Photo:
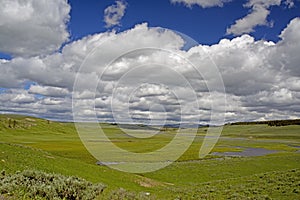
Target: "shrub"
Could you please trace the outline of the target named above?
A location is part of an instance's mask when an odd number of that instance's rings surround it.
[[[122,188],[117,189],[119,190],[115,190],[111,192],[108,199],[113,200],[149,200],[158,199],[154,196],[150,195],[150,193],[141,192],[139,193],[128,191]]]
[[[42,199],[57,200],[61,199],[68,200],[88,200],[93,199],[102,193],[105,187],[104,185],[100,184],[93,184],[83,179],[75,177],[69,177],[61,175],[55,174],[51,174],[38,171],[33,171],[28,170],[11,175],[7,175],[2,170],[0,177],[0,194],[4,194],[13,196],[17,198]]]

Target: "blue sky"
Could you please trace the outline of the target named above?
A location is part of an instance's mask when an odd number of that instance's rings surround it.
[[[231,39],[235,37],[231,34],[226,34],[226,29],[238,19],[247,15],[252,10],[243,6],[248,0],[235,0],[224,4],[222,7],[216,6],[205,8],[195,4],[188,7],[181,3],[172,3],[168,0],[147,0],[143,1],[135,0],[122,1],[127,3],[125,14],[120,21],[120,26],[115,26],[109,29],[105,27],[105,22],[103,21],[105,8],[116,3],[111,0],[88,0],[84,1],[78,0],[68,0],[71,6],[70,19],[68,25],[68,29],[70,33],[70,42],[74,41],[91,34],[105,32],[114,29],[120,32],[131,28],[140,23],[147,22],[150,27],[161,27],[174,30],[185,34],[197,41],[198,43],[210,45],[218,43],[221,39],[226,38]],[[267,20],[273,24],[272,26],[258,26],[254,27],[254,32],[248,33],[258,40],[263,39],[277,42],[280,38],[278,37],[280,33],[289,21],[299,15],[300,11],[300,1],[296,0],[293,7],[290,8],[282,2],[280,6],[272,6]],[[0,51],[0,58],[11,59],[10,53]]]
[[[172,4],[167,0],[146,0],[142,1],[136,0],[128,0],[125,16],[121,20],[121,26],[117,27],[117,31],[123,31],[129,29],[142,22],[146,22],[153,27],[157,26],[174,30],[181,32],[191,37],[201,44],[213,44],[218,43],[221,38],[232,38],[232,35],[226,35],[226,28],[233,24],[235,20],[241,18],[249,13],[249,9],[242,6],[248,1],[244,0],[236,0],[226,4],[222,7],[203,8],[195,4],[190,8],[178,3]],[[114,3],[114,1],[108,0],[88,0],[84,1],[76,0],[69,0],[72,7],[71,14],[71,18],[69,26],[73,39],[78,39],[89,34],[107,31],[103,19],[104,9]],[[256,39],[263,39],[267,40],[278,41],[278,36],[282,30],[290,20],[299,15],[300,11],[300,3],[298,0],[293,8],[289,8],[285,5],[275,6],[271,7],[271,12],[267,19],[274,22],[273,27],[265,26],[261,26],[255,27],[255,32],[251,33]]]
[[[294,0],[84,0],[28,0],[12,1],[0,0],[0,113],[13,113],[31,115],[59,120],[73,120],[74,112],[80,110],[77,120],[92,120],[95,115],[102,121],[120,121],[126,123],[199,123],[221,123],[226,122],[300,118],[300,26],[300,0]]]

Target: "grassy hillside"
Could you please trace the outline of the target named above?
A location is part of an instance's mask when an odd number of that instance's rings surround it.
[[[112,199],[129,199],[138,198],[143,199],[147,198],[152,199],[197,199],[201,198],[208,199],[243,199],[247,197],[255,199],[298,199],[300,187],[299,173],[300,163],[300,155],[299,151],[300,141],[300,126],[295,125],[278,127],[264,124],[248,125],[225,125],[222,136],[213,150],[214,153],[235,152],[241,152],[248,148],[261,148],[269,150],[277,150],[270,154],[262,156],[238,157],[215,155],[210,155],[203,159],[199,159],[198,155],[207,127],[200,128],[194,142],[185,154],[176,162],[165,168],[155,172],[143,174],[131,174],[117,171],[105,166],[96,165],[97,160],[91,156],[82,144],[78,136],[73,123],[54,122],[26,116],[8,115],[0,115],[0,168],[11,174],[25,170],[35,170],[83,178],[94,183],[103,183],[107,187],[99,198]],[[124,149],[137,152],[145,152],[160,148],[171,141],[175,134],[174,130],[165,131],[149,139],[140,139],[127,136],[116,125],[103,124],[103,127],[111,140]]]

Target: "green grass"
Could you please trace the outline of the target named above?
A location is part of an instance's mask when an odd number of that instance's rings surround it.
[[[207,160],[187,162],[177,162],[170,166],[157,172],[145,174],[145,176],[161,181],[166,182],[172,183],[176,185],[193,185],[199,183],[211,181],[228,179],[234,177],[236,178],[239,177],[247,176],[258,173],[262,173],[270,171],[275,171],[284,169],[287,170],[297,168],[299,167],[300,159],[300,154],[283,154],[285,155],[280,155],[257,157],[241,158],[221,159]]]
[[[73,123],[50,122],[46,120],[31,117],[14,115],[0,115],[0,170],[4,169],[9,173],[26,170],[36,170],[70,176],[76,176],[95,183],[104,183],[107,187],[100,198],[109,199],[130,199],[134,196],[141,199],[173,199],[177,198],[188,199],[226,199],[230,198],[243,199],[249,195],[250,199],[284,199],[284,195],[290,199],[298,199],[300,184],[293,184],[299,182],[300,154],[296,146],[300,146],[300,126],[270,127],[266,125],[226,125],[223,130],[222,135],[212,152],[242,151],[246,147],[264,148],[278,151],[273,154],[264,156],[235,158],[215,156],[211,155],[199,160],[199,150],[202,144],[207,128],[200,128],[193,143],[187,151],[182,155],[178,161],[165,168],[155,172],[140,174],[132,174],[113,170],[105,166],[99,166],[95,164],[97,160],[87,151],[80,140]],[[121,148],[134,152],[149,152],[160,148],[169,143],[175,135],[175,130],[164,131],[148,139],[140,139],[131,137],[123,133],[117,126],[108,124],[101,124],[102,128],[110,139]],[[267,187],[261,192],[261,185]],[[268,187],[267,181],[273,182]],[[294,190],[287,190],[288,185]],[[291,187],[289,181],[294,181]],[[144,196],[149,192],[151,196]],[[275,190],[278,187],[282,189]]]
[[[78,176],[95,183],[99,182],[116,187],[128,187],[134,189],[140,188],[135,182],[136,177],[131,174],[124,173],[112,170],[109,168],[102,166],[98,166],[94,164],[90,164],[80,160],[81,159],[73,159],[57,156],[42,150],[34,149],[30,147],[26,147],[17,145],[5,144],[0,144],[0,151],[1,167],[9,173],[26,170],[39,170],[51,173],[57,173],[70,176]],[[124,179],[128,181],[125,183],[121,183]]]
[[[273,199],[299,199],[299,195],[300,191],[299,189],[300,179],[300,170],[294,170],[269,172],[247,176],[240,178],[234,178],[222,180],[214,181],[207,182],[196,185],[185,187],[187,186],[167,188],[172,192],[167,198],[174,199],[228,199]]]

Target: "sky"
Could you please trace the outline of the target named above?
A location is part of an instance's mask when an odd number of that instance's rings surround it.
[[[199,124],[220,124],[229,122],[300,118],[300,112],[300,41],[300,0],[294,0],[104,0],[0,0],[0,113],[24,114],[56,120],[69,121],[76,120],[93,121],[93,120],[124,123],[165,124],[174,123]]]

